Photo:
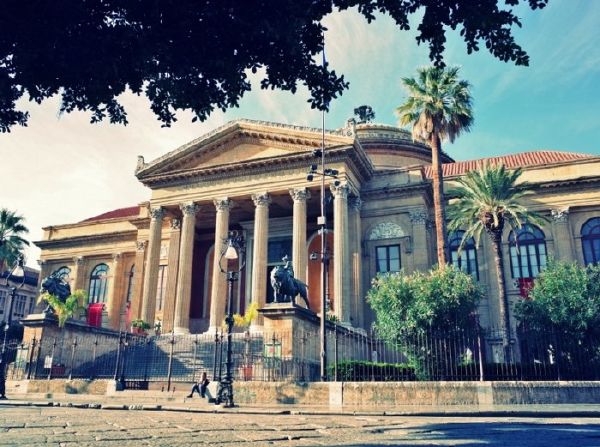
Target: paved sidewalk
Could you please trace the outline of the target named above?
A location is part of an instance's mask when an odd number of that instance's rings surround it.
[[[277,405],[252,405],[240,404],[233,408],[227,408],[209,403],[200,397],[186,398],[183,392],[170,393],[166,392],[127,391],[118,393],[114,396],[75,394],[54,394],[50,397],[40,394],[17,395],[4,401],[0,400],[0,407],[68,407],[113,410],[133,410],[205,413],[275,414],[310,415],[375,415],[398,416],[463,417],[479,416],[494,417],[559,417],[563,418],[578,417],[600,418],[600,404],[529,405],[443,406],[416,406],[410,405],[389,407],[381,406],[358,407],[312,406],[287,404]]]

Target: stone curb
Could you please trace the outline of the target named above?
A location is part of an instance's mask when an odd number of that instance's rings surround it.
[[[560,418],[600,417],[600,409],[579,410],[555,409],[534,409],[522,408],[491,410],[481,410],[473,409],[457,410],[409,411],[382,411],[352,410],[282,409],[270,409],[251,407],[245,408],[241,407],[229,408],[218,406],[210,409],[171,405],[127,404],[103,404],[95,402],[86,403],[82,402],[47,401],[1,400],[0,407],[62,407],[84,409],[116,410],[125,411],[160,411],[198,413],[206,414],[213,413],[258,414],[267,415],[346,416],[436,417],[531,417]]]

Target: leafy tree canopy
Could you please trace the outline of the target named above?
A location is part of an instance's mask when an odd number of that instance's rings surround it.
[[[600,266],[593,266],[583,267],[577,264],[550,260],[545,269],[536,280],[527,300],[520,301],[515,308],[517,318],[531,330],[536,331],[546,331],[553,328],[563,333],[569,334],[577,338],[594,333],[599,334],[600,324]]]
[[[30,243],[22,237],[29,232],[28,228],[24,225],[24,217],[3,207],[0,211],[0,272],[10,267],[17,259],[23,250]]]
[[[204,120],[216,108],[224,110],[237,104],[245,92],[250,90],[249,73],[264,67],[265,74],[260,87],[296,91],[299,83],[306,85],[311,95],[311,107],[326,110],[331,99],[341,94],[349,86],[343,77],[327,67],[321,67],[316,55],[323,49],[323,17],[334,11],[356,7],[370,23],[377,13],[389,14],[401,30],[409,29],[409,17],[416,12],[422,13],[416,42],[428,44],[432,61],[441,66],[447,28],[459,28],[469,53],[477,51],[482,43],[497,59],[528,65],[528,55],[514,40],[511,27],[522,25],[512,9],[521,0],[322,0],[259,0],[249,1],[207,0],[200,2],[189,0],[134,1],[110,0],[94,0],[63,2],[6,0],[0,17],[0,131],[7,132],[15,124],[26,125],[29,113],[16,107],[16,101],[25,96],[38,103],[56,94],[61,95],[61,113],[79,110],[91,112],[91,123],[107,118],[113,123],[127,124],[127,113],[116,98],[128,88],[137,94],[146,94],[159,120],[167,126],[176,121],[175,110],[190,109],[196,119]],[[522,0],[533,9],[544,8],[549,0]]]
[[[375,118],[375,113],[370,105],[362,105],[354,109],[354,114],[358,119],[358,123],[368,123],[372,122]]]
[[[437,268],[425,273],[417,272],[409,275],[401,273],[379,275],[373,280],[372,287],[368,293],[367,298],[376,315],[376,329],[383,338],[392,342],[407,334],[420,334],[430,330],[448,331],[459,327],[468,328],[471,314],[475,311],[477,304],[483,295],[471,276],[449,265],[445,268]]]

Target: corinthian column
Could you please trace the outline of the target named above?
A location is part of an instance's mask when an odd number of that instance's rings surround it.
[[[145,268],[144,262],[147,245],[147,241],[139,240],[141,241],[136,241],[136,250],[133,281],[133,288],[131,300],[131,309],[130,311],[131,319],[136,319],[140,317],[140,315],[142,304],[143,281]]]
[[[172,218],[170,223],[171,231],[169,241],[168,262],[167,281],[165,295],[163,315],[162,329],[164,333],[169,332],[173,329],[178,277],[180,254],[181,226],[181,220],[177,218]]]
[[[252,276],[252,302],[257,304],[259,308],[265,307],[266,299],[266,271],[268,252],[269,204],[272,202],[270,197],[266,192],[261,194],[256,194],[252,196],[255,206],[254,234],[253,249]],[[258,316],[253,323],[253,326],[263,326],[263,316]]]
[[[293,199],[293,245],[292,262],[294,273],[296,278],[306,283],[307,261],[308,256],[307,249],[306,231],[307,219],[307,208],[306,203],[310,196],[310,192],[305,188],[300,189],[293,189],[289,191]]]
[[[174,319],[174,329],[175,333],[189,333],[189,316],[191,296],[192,267],[196,217],[200,207],[193,203],[187,203],[180,206],[183,216],[181,235],[176,295]]]
[[[349,258],[348,205],[348,196],[350,189],[346,183],[339,186],[330,186],[334,197],[334,250],[333,254],[334,266],[334,309],[336,317],[343,323],[349,323],[351,310],[349,280],[351,268]]]
[[[143,286],[142,298],[141,319],[153,326],[155,317],[156,296],[158,281],[158,274],[160,258],[161,236],[162,225],[164,213],[164,209],[160,207],[155,207],[150,210],[151,217],[146,265]]]
[[[351,254],[352,264],[352,276],[353,280],[352,285],[353,309],[352,308],[353,318],[353,325],[360,327],[364,327],[364,308],[362,288],[362,229],[360,212],[362,206],[362,202],[360,198],[356,197],[349,200],[350,208],[350,220],[352,225],[351,238],[351,244],[352,250]]]
[[[117,330],[119,329],[121,304],[122,297],[120,284],[123,276],[122,265],[122,256],[119,252],[113,255],[112,266],[110,270],[112,273],[112,277],[108,282],[108,310],[107,310],[110,328]]]
[[[216,211],[215,236],[214,249],[212,279],[210,310],[210,332],[214,332],[215,329],[221,327],[224,318],[225,310],[227,288],[226,277],[220,270],[219,262],[222,247],[227,237],[229,225],[229,213],[233,202],[227,198],[223,198],[214,200]]]

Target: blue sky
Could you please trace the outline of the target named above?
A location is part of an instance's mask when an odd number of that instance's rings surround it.
[[[130,125],[125,127],[106,124],[90,125],[87,114],[58,115],[58,100],[52,99],[40,105],[23,104],[31,113],[29,127],[15,129],[9,134],[0,134],[0,148],[3,160],[0,206],[15,210],[24,215],[30,228],[30,240],[40,240],[42,226],[75,222],[111,209],[133,205],[148,198],[150,192],[137,182],[133,174],[138,153],[150,160],[232,119],[241,117],[320,127],[321,114],[309,108],[306,89],[300,89],[296,95],[277,91],[262,91],[257,88],[244,97],[238,109],[214,113],[205,123],[191,123],[190,113],[178,113],[179,121],[170,129],[161,128],[151,112],[145,99],[126,94],[122,99],[129,113]],[[469,56],[456,31],[450,32],[445,57],[448,64],[461,66],[461,76],[472,83],[475,123],[471,132],[461,137],[453,144],[444,144],[444,150],[456,159],[468,159],[540,149],[551,149],[600,155],[600,0],[550,0],[549,6],[539,12],[521,6],[518,10],[524,28],[515,30],[516,39],[530,55],[530,67],[519,67],[496,60],[484,50]],[[376,122],[396,125],[395,109],[406,97],[399,78],[414,75],[416,67],[429,63],[427,46],[417,46],[413,31],[399,31],[388,17],[380,17],[370,25],[355,10],[331,14],[325,21],[329,29],[326,35],[327,58],[331,66],[350,80],[350,89],[334,102],[326,119],[326,128],[340,127],[358,105],[370,104],[376,112]],[[33,249],[28,253],[28,264],[34,265],[40,251]],[[6,166],[20,166],[24,163],[31,165],[27,173]]]

